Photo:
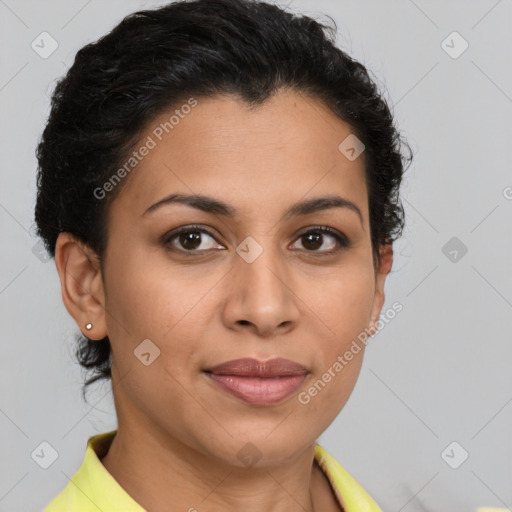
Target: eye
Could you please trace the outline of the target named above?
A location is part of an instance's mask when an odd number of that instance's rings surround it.
[[[347,237],[339,232],[327,226],[315,226],[300,234],[298,240],[300,240],[303,248],[309,252],[318,252],[324,254],[333,254],[341,250],[349,247],[350,243]],[[326,236],[331,239],[331,242],[327,244],[327,248],[324,250],[316,250],[324,246]],[[293,249],[297,249],[294,245]]]
[[[164,236],[161,243],[166,247],[171,249],[175,249],[190,253],[207,251],[213,249],[219,246],[224,249],[224,247],[217,243],[212,233],[201,227],[192,225],[194,226],[186,226],[173,231]]]
[[[217,243],[213,234],[205,228],[196,225],[192,225],[179,228],[165,235],[162,239],[162,245],[171,250],[175,250],[191,254],[203,252],[214,249],[225,249],[225,247]],[[305,231],[300,234],[298,239],[302,247],[291,246],[293,250],[303,249],[309,252],[314,252],[329,255],[349,247],[350,243],[347,237],[341,233],[327,226],[314,226]],[[325,244],[326,239],[331,241],[324,250],[318,250]]]

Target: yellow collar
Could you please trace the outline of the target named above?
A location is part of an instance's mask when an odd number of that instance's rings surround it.
[[[107,452],[117,429],[93,436],[88,439],[86,451],[82,464],[63,490],[46,507],[42,512],[62,512],[72,510],[76,512],[113,512],[117,511],[130,512],[146,512],[143,508],[131,498],[107,470],[100,460]],[[326,475],[340,504],[346,512],[382,512],[376,503],[357,481],[320,445],[315,444],[315,459]]]

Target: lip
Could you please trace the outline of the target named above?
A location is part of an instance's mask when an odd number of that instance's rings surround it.
[[[260,361],[250,358],[245,358],[225,362],[203,371],[211,381],[232,395],[252,405],[272,405],[284,400],[294,393],[306,378],[308,370],[298,363],[282,358],[277,358],[265,361]]]
[[[302,375],[308,373],[307,369],[298,363],[287,359],[280,358],[276,358],[265,361],[261,361],[251,358],[243,358],[225,362],[210,368],[204,371],[218,375],[225,375],[249,377],[278,377],[294,375]]]
[[[308,370],[299,364],[287,359],[278,358],[260,362],[256,359],[244,358],[225,362],[204,371],[207,377],[215,384],[228,393],[252,405],[272,405],[283,401],[294,393],[308,375]]]

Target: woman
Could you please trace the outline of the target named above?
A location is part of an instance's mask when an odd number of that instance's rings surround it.
[[[81,329],[77,354],[82,365],[96,373],[85,386],[101,378],[111,379],[119,428],[89,438],[83,464],[65,488],[44,511],[206,511],[380,511],[372,497],[316,440],[340,412],[352,392],[361,367],[366,338],[376,330],[383,304],[385,279],[392,266],[392,244],[403,228],[403,212],[398,195],[406,161],[391,113],[365,68],[334,46],[324,27],[308,17],[295,16],[272,4],[247,0],[195,0],[131,14],[102,39],[81,49],[67,75],[59,82],[52,99],[52,110],[37,153],[39,165],[36,223],[59,272],[64,304]]]

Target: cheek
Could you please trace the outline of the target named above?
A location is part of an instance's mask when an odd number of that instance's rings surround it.
[[[175,418],[187,418],[185,424],[201,419],[204,412],[190,396],[190,376],[198,366],[199,345],[204,336],[200,331],[198,302],[207,292],[196,278],[195,284],[184,281],[184,277],[169,267],[160,265],[148,259],[143,263],[134,259],[127,258],[110,270],[108,277],[109,288],[106,296],[107,326],[113,354],[113,363],[118,373],[118,382],[122,382],[119,393],[121,403],[131,402],[135,408],[156,423],[163,423],[168,430]],[[182,422],[177,422],[173,429],[182,429]],[[183,427],[182,437],[189,435],[187,429]]]
[[[325,334],[319,340],[318,350],[313,377],[303,396],[302,403],[314,414],[322,418],[326,426],[334,419],[348,399],[356,383],[362,364],[374,296],[374,274],[366,267],[354,267],[336,272],[322,287],[315,287],[313,296],[310,287],[308,302],[314,306],[314,311]]]
[[[347,265],[346,267],[331,271],[328,278],[317,281],[318,285],[312,285],[313,281],[304,281],[301,296],[306,297],[305,301],[316,319],[326,340],[326,345],[330,348],[329,352],[336,350],[343,350],[346,344],[350,344],[352,339],[357,337],[369,324],[373,304],[375,289],[374,273],[366,266]]]
[[[108,277],[109,287],[107,297],[107,326],[112,348],[114,363],[121,377],[130,373],[125,385],[129,387],[131,396],[148,415],[154,413],[160,406],[155,404],[172,403],[174,408],[179,408],[182,386],[186,386],[204,361],[201,360],[201,346],[208,334],[209,321],[205,320],[207,297],[208,291],[218,279],[214,276],[206,277],[178,271],[158,258],[151,259],[146,253],[145,260],[135,258],[133,254],[112,268]],[[185,394],[181,398],[187,402],[190,397]],[[144,366],[144,356],[149,364]]]
[[[138,254],[133,248],[127,256],[109,267],[108,284],[106,299],[107,319],[109,332],[123,338],[124,345],[127,337],[135,341],[147,338],[167,343],[173,333],[195,308],[208,288],[205,279],[189,278],[175,266],[168,265],[161,257],[152,257],[147,253]]]

